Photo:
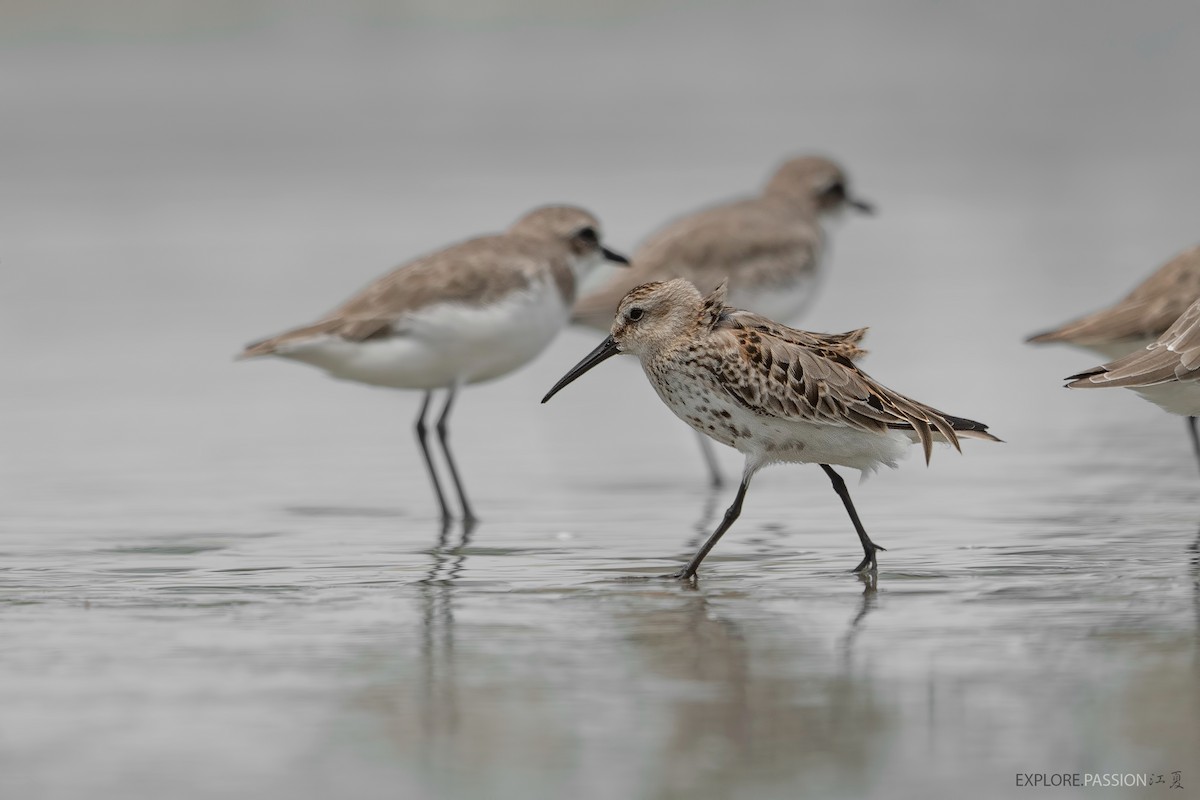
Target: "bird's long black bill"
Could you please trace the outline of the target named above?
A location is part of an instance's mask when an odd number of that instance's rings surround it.
[[[598,346],[558,381],[544,397],[541,402],[545,403],[563,388],[602,362],[620,353],[617,343],[610,335]]]
[[[602,247],[601,252],[606,260],[617,264],[626,265],[626,266],[630,264],[630,259],[621,254],[606,247]]]
[[[856,210],[867,215],[872,215],[876,213],[876,209],[875,205],[867,201],[857,198],[848,198],[846,203]]]

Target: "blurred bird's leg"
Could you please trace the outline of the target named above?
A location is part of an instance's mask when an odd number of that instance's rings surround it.
[[[713,488],[721,488],[725,485],[725,480],[720,468],[719,463],[712,440],[697,431],[696,434],[703,457],[709,473],[710,486]]]
[[[706,491],[706,495],[703,503],[702,514],[693,527],[696,535],[689,540],[687,547],[692,548],[698,546],[701,541],[712,530],[713,520],[718,505],[719,493],[718,489],[710,487]]]
[[[441,487],[427,442],[428,431],[425,420],[432,398],[433,392],[427,390],[414,426],[417,439],[420,445],[434,491],[441,510],[444,537],[451,515]]]
[[[448,441],[448,420],[458,389],[457,384],[450,387],[445,405],[436,426],[449,469],[462,507],[464,526],[472,528],[477,519],[474,514],[467,499]]]
[[[1200,433],[1197,429],[1197,416],[1188,416],[1187,422],[1193,447],[1198,463],[1200,463]]]

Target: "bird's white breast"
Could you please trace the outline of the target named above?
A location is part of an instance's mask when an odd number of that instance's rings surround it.
[[[567,322],[569,310],[548,273],[534,278],[528,287],[514,291],[490,304],[478,306],[442,302],[408,313],[393,325],[393,334],[364,341],[348,341],[336,336],[323,336],[299,343],[279,355],[313,364],[342,379],[393,388],[434,389],[458,383],[469,384],[497,378],[526,364],[542,351]]]
[[[768,280],[751,270],[735,271],[735,279],[730,281],[728,303],[733,307],[749,310],[785,324],[794,324],[801,318],[811,305],[820,288],[828,260],[829,229],[837,223],[827,215],[817,223],[821,230],[821,236],[814,249],[801,248],[794,255],[798,268],[785,278]]]

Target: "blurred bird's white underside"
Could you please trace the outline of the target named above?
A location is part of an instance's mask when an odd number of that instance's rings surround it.
[[[830,243],[835,232],[844,224],[845,216],[844,209],[825,212],[817,222],[822,234],[819,247],[815,253],[815,260],[812,271],[795,274],[786,281],[777,285],[758,284],[742,279],[730,281],[728,304],[734,307],[749,310],[785,324],[794,324],[804,316],[817,296],[830,262]]]
[[[821,271],[797,276],[785,283],[775,286],[747,286],[743,283],[735,283],[729,290],[729,304],[734,307],[753,311],[770,319],[790,322],[800,318],[811,304],[819,288]]]
[[[1183,416],[1200,416],[1200,384],[1194,381],[1172,381],[1164,383],[1143,387],[1130,387],[1145,399],[1172,413]]]
[[[436,304],[404,315],[392,327],[392,335],[361,341],[350,341],[337,336],[324,335],[282,346],[274,355],[318,366],[336,378],[384,387],[424,390],[481,382],[502,376],[526,364],[544,350],[565,324],[570,311],[548,276],[489,305],[477,307],[454,303]]]

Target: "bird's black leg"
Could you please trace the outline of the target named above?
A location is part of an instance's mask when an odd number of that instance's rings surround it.
[[[753,473],[748,471],[743,477],[732,505],[727,509],[723,518],[717,529],[700,548],[689,562],[685,568],[669,577],[686,580],[694,576],[701,562],[738,517]]]
[[[464,523],[471,525],[476,522],[476,518],[467,499],[448,441],[448,420],[457,392],[458,386],[452,386],[449,390],[447,400],[437,422],[437,429],[451,475],[461,503]]]
[[[868,569],[873,571],[877,569],[875,551],[885,551],[885,548],[876,544],[871,540],[861,522],[854,506],[847,487],[841,476],[827,464],[821,464],[820,466],[830,478],[834,489],[842,500],[855,528],[865,553],[864,558],[852,572],[862,572]]]
[[[450,510],[446,502],[427,442],[428,431],[426,427],[425,420],[431,401],[433,392],[427,390],[414,426],[416,436],[422,452],[436,497],[440,507],[444,530],[451,518]]]
[[[1188,416],[1187,422],[1195,454],[1200,464],[1200,433],[1197,429],[1198,418],[1195,416]]]

